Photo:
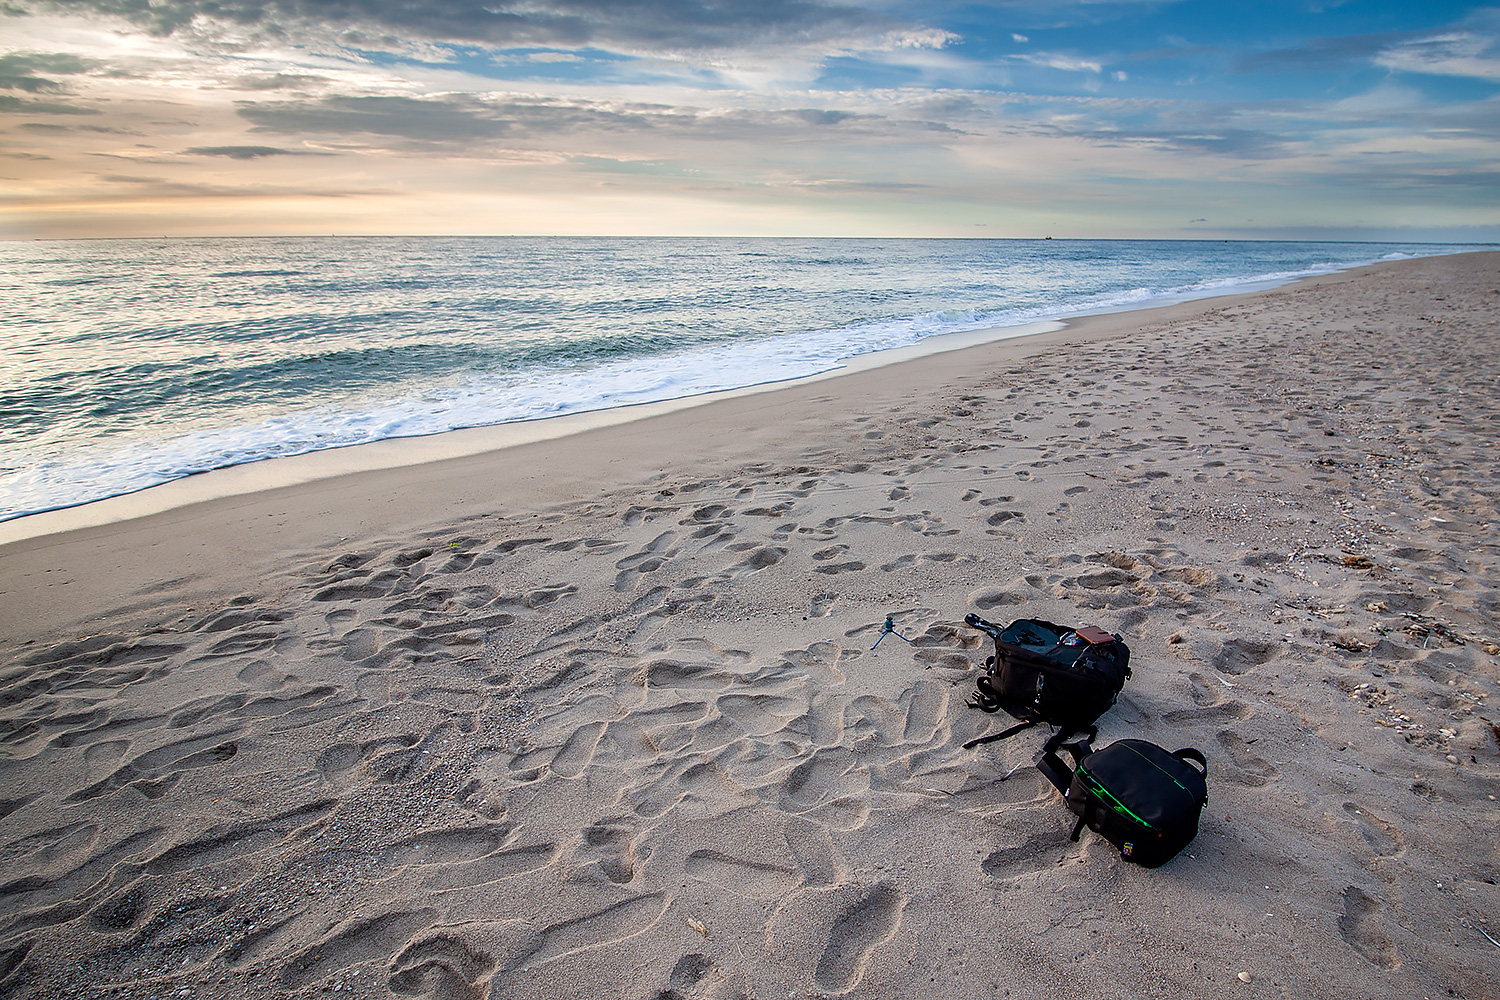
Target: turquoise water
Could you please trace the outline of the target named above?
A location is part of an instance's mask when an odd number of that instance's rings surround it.
[[[652,401],[808,375],[834,368],[846,357],[918,343],[930,336],[1229,292],[1364,263],[1473,248],[1420,244],[1110,241],[504,238],[289,238],[0,242],[0,520],[121,494],[208,469],[340,446]]]

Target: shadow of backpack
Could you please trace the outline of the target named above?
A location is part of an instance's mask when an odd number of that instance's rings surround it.
[[[1007,738],[1042,722],[1060,729],[1062,733],[1087,731],[1114,702],[1130,674],[1129,650],[1121,637],[1090,626],[1071,629],[1038,619],[1020,619],[1003,628],[972,613],[965,617],[965,623],[988,634],[995,642],[995,654],[986,660],[987,672],[979,677],[970,706],[988,713],[1003,711],[1020,722],[1003,732],[977,738],[963,745],[967,748]]]

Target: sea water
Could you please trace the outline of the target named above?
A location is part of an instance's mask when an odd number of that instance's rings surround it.
[[[118,495],[214,468],[360,443],[669,399],[826,372],[852,356],[915,344],[929,337],[1238,291],[1365,263],[1469,249],[1427,244],[1162,241],[611,238],[390,238],[131,239],[0,243],[0,520]]]

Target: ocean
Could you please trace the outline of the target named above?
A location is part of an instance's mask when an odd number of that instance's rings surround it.
[[[934,336],[1236,292],[1376,261],[1454,252],[1472,247],[1425,244],[1279,242],[710,238],[329,238],[0,241],[0,520],[86,503],[216,468],[349,445],[688,396],[826,372],[852,356],[912,345]]]

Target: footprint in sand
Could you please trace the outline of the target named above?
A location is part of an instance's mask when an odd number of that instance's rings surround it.
[[[432,923],[436,915],[431,908],[413,911],[396,911],[347,923],[327,937],[307,947],[283,965],[278,975],[279,984],[289,989],[298,989],[351,966],[370,961],[387,961],[390,956],[403,948],[412,936]]]
[[[557,845],[545,842],[496,851],[473,860],[434,864],[423,868],[421,886],[429,892],[466,891],[545,868],[556,860],[558,854]]]
[[[717,698],[716,707],[721,715],[740,726],[748,735],[764,737],[779,733],[789,721],[802,715],[806,704],[798,699],[772,694],[731,694]]]
[[[1233,639],[1224,642],[1212,664],[1213,668],[1223,673],[1238,675],[1245,673],[1272,660],[1279,654],[1281,646],[1280,641],[1246,637]]]
[[[829,933],[829,940],[819,960],[814,979],[820,989],[835,994],[847,993],[860,981],[870,957],[879,946],[893,937],[898,927],[906,897],[888,880],[875,885],[845,910],[834,923]]]
[[[1233,781],[1251,787],[1259,787],[1264,785],[1279,773],[1278,769],[1269,761],[1253,753],[1250,748],[1253,741],[1248,742],[1234,732],[1226,730],[1217,734],[1218,741],[1225,750],[1232,765],[1227,775]],[[1221,769],[1220,774],[1226,773]]]
[[[781,785],[778,804],[785,811],[797,813],[805,812],[823,803],[859,795],[869,790],[870,778],[868,769],[862,766],[852,751],[842,746],[820,748],[807,760],[793,768]]]
[[[821,592],[813,596],[809,610],[809,618],[826,617],[830,612],[839,595],[829,592]]]
[[[42,877],[38,872],[49,866],[26,863],[13,864],[15,877],[0,887],[0,897],[9,916],[5,932],[13,939],[28,930],[72,921],[97,904],[113,886],[110,880],[112,872],[125,872],[136,867],[137,858],[163,836],[164,828],[156,827],[130,835],[91,854],[86,860],[60,875]],[[7,846],[7,855],[15,862],[17,845]],[[66,849],[66,844],[59,843],[49,846]]]
[[[1401,853],[1405,848],[1405,838],[1395,826],[1360,804],[1352,802],[1345,802],[1342,808],[1347,817],[1355,823],[1360,833],[1377,856],[1390,857]]]
[[[145,888],[138,881],[104,901],[89,914],[89,923],[94,929],[104,933],[114,933],[127,930],[134,926],[149,907],[151,900]]]
[[[570,735],[551,762],[550,769],[555,776],[569,779],[578,777],[591,762],[607,726],[606,722],[598,721],[581,726]]]
[[[660,920],[670,900],[665,894],[655,893],[632,898],[578,918],[553,924],[542,930],[528,949],[509,966],[511,970],[533,968],[552,960],[593,948],[624,941],[650,930]]]
[[[778,546],[755,546],[737,563],[727,570],[727,576],[731,578],[756,572],[776,565],[784,558],[788,550]]]
[[[903,738],[904,743],[921,746],[932,741],[944,719],[948,702],[949,685],[929,680],[917,681],[909,693],[909,701],[906,707],[906,722]]]
[[[617,562],[615,567],[620,571],[616,576],[614,588],[617,592],[624,592],[632,588],[639,577],[657,571],[676,552],[670,548],[676,537],[676,533],[668,531],[660,535],[649,543],[640,551]]]
[[[490,954],[473,946],[456,934],[441,932],[413,941],[394,958],[388,988],[397,995],[425,996],[447,1000],[478,1000],[496,963]]]
[[[846,875],[846,868],[834,845],[830,834],[827,828],[811,820],[800,817],[791,817],[786,825],[783,836],[801,871],[803,885],[808,887],[831,886],[842,882]]]
[[[675,964],[668,978],[667,987],[657,995],[658,1000],[669,998],[685,998],[695,995],[716,967],[710,958],[700,953],[683,955]]]
[[[1337,922],[1340,934],[1351,947],[1367,960],[1383,969],[1393,970],[1399,967],[1400,962],[1393,943],[1380,925],[1381,903],[1358,887],[1349,885],[1342,895],[1343,911]]]
[[[721,504],[711,504],[696,509],[686,518],[678,522],[684,526],[695,525],[712,525],[716,527],[733,515],[733,511]]]
[[[194,840],[173,846],[145,862],[141,867],[149,875],[171,875],[212,865],[239,863],[242,858],[293,840],[307,840],[326,825],[326,820],[339,804],[334,799],[323,799],[267,818],[261,821],[211,829]]]
[[[732,856],[710,849],[698,849],[687,857],[683,870],[689,876],[717,886],[733,885],[736,892],[768,902],[782,900],[802,883],[799,872],[789,867]]]
[[[635,879],[637,861],[634,850],[634,834],[629,827],[617,821],[603,820],[582,830],[582,843],[576,853],[577,859],[585,866],[595,866],[611,882],[621,886]]]
[[[104,779],[69,795],[65,801],[71,802],[86,801],[128,786],[150,799],[159,799],[173,788],[184,773],[225,763],[238,753],[238,745],[234,740],[225,738],[239,733],[239,726],[171,743],[138,755]]]
[[[1047,832],[1034,834],[1018,845],[992,851],[981,863],[981,870],[990,877],[1002,881],[1009,880],[1054,868],[1070,849],[1071,844],[1066,829],[1059,829]]]
[[[1210,683],[1197,674],[1190,675],[1191,697],[1199,707],[1168,712],[1162,715],[1162,720],[1170,724],[1242,721],[1250,717],[1254,711],[1250,706],[1240,701],[1226,698],[1213,691]]]
[[[990,591],[971,598],[971,603],[981,611],[1026,604],[1034,601],[1036,595],[1027,593],[1018,589],[1013,590]]]
[[[86,854],[97,843],[100,827],[94,822],[76,822],[38,832],[7,843],[0,849],[9,864],[23,863],[28,869],[39,870],[74,861]]]
[[[1222,703],[1227,697],[1222,689],[1211,682],[1200,673],[1193,672],[1188,675],[1190,697],[1194,704],[1200,707],[1211,707]]]
[[[844,732],[844,700],[824,692],[816,695],[812,698],[806,715],[798,720],[812,745],[816,747],[833,747],[842,743]]]
[[[340,743],[329,746],[316,759],[315,766],[324,780],[336,784],[340,784],[356,765],[388,746],[392,745],[404,749],[412,748],[421,740],[413,734],[404,734],[394,737],[387,737],[369,741],[360,744]]]
[[[806,649],[789,651],[782,654],[788,664],[796,669],[795,673],[808,679],[821,688],[832,688],[844,683],[847,679],[845,673],[837,664],[847,659],[859,655],[859,651],[846,651],[833,642],[820,641],[810,644]]]
[[[366,766],[374,783],[392,785],[412,783],[424,776],[437,764],[435,756],[424,752],[422,747],[418,744],[405,749],[388,751],[372,757]]]
[[[382,867],[388,869],[462,863],[482,857],[502,848],[511,836],[512,828],[507,824],[501,823],[475,827],[430,831],[399,840],[384,849],[380,855]]]

